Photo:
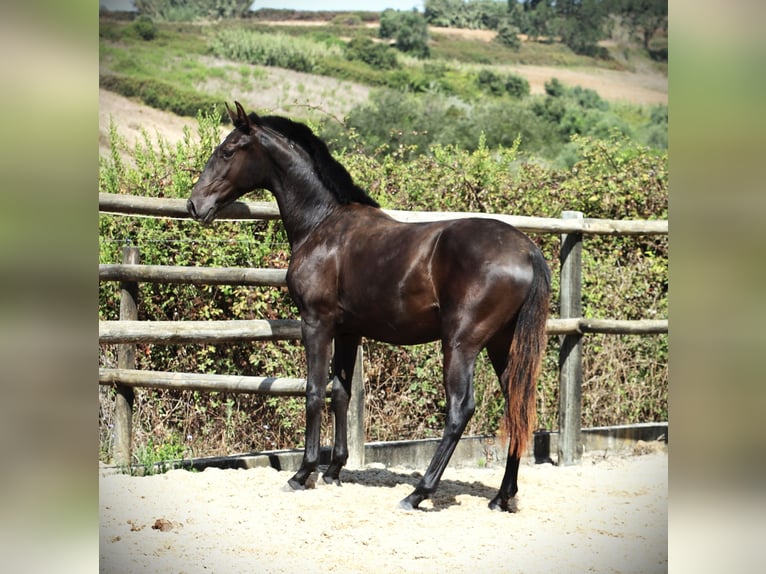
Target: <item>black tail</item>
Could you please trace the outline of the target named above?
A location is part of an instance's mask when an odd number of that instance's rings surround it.
[[[550,270],[540,251],[536,248],[533,257],[533,281],[529,292],[518,314],[515,330],[509,353],[509,360],[503,378],[508,386],[504,425],[504,429],[509,439],[509,456],[521,457],[527,445],[532,432],[536,424],[536,383],[547,344],[546,324],[549,310],[550,282]]]

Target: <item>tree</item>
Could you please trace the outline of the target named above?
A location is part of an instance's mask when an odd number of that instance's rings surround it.
[[[521,46],[521,42],[518,36],[520,29],[511,23],[508,19],[504,19],[498,24],[496,40],[502,44],[518,51]]]
[[[641,34],[643,45],[645,49],[649,50],[649,44],[653,36],[657,30],[662,30],[667,31],[668,23],[668,9],[667,0],[622,0],[619,12],[627,26],[631,29],[632,32]]]
[[[385,10],[381,16],[381,22],[379,34],[381,38],[394,38],[396,48],[404,52],[411,53],[417,57],[426,58],[431,54],[428,45],[428,25],[425,17],[415,10],[411,11],[401,11]]]
[[[589,55],[596,55],[600,52],[596,43],[604,37],[603,26],[607,15],[602,0],[557,0],[555,5],[557,14],[560,18],[557,32],[561,37],[563,43],[577,53]]]

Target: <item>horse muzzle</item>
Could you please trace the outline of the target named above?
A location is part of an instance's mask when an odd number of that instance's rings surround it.
[[[193,219],[197,220],[199,219],[199,215],[197,213],[196,208],[193,201],[189,198],[187,201],[187,210]]]
[[[193,219],[204,224],[209,224],[214,220],[218,210],[216,204],[212,202],[206,209],[202,205],[199,209],[193,200],[189,199],[187,202],[187,210]]]

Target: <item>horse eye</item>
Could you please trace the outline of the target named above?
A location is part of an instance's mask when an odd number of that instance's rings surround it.
[[[221,154],[224,159],[229,159],[233,156],[234,152],[234,149],[230,148],[224,148],[226,149],[222,149]]]

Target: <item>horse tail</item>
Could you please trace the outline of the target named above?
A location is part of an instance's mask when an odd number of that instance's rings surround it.
[[[536,423],[536,382],[541,366],[547,343],[546,324],[549,308],[550,282],[550,270],[540,250],[535,248],[532,255],[533,278],[530,290],[517,315],[515,329],[509,352],[508,363],[502,378],[506,385],[506,402],[503,434],[508,437],[509,443],[508,455],[520,458],[524,452]]]

